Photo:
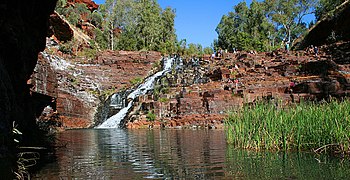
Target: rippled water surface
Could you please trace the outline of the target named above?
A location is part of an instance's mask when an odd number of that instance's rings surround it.
[[[313,154],[299,154],[293,153],[289,154],[273,153],[260,153],[238,150],[226,145],[224,132],[220,130],[138,130],[108,129],[94,130],[74,130],[62,132],[58,136],[58,144],[63,146],[57,148],[57,160],[45,166],[34,175],[34,179],[141,179],[145,178],[154,179],[347,179],[350,175],[350,166],[348,160],[331,159],[327,157],[320,157]]]

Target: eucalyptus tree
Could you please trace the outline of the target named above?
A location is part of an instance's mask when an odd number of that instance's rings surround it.
[[[268,21],[267,17],[267,13],[265,8],[265,4],[253,0],[249,8],[246,3],[247,2],[242,2],[234,6],[234,11],[227,14],[223,16],[219,24],[216,29],[218,36],[217,46],[226,49],[231,50],[235,49],[246,50],[254,50],[263,51],[269,49],[269,36],[274,30],[273,25]]]
[[[161,17],[160,15],[162,10],[156,0],[140,0],[137,4],[137,8],[139,13],[138,15],[139,19],[137,27],[139,35],[140,35],[139,38],[141,41],[139,45],[139,49],[153,50],[156,49],[160,42],[160,30],[162,27],[161,21]]]
[[[250,36],[250,48],[251,48],[258,51],[265,51],[270,49],[272,44],[274,44],[270,42],[275,40],[274,35],[275,34],[270,32],[274,32],[274,27],[272,23],[268,21],[267,14],[268,12],[266,7],[264,3],[257,2],[256,0],[253,0],[248,11],[247,28],[248,26],[247,31]]]
[[[217,27],[216,31],[218,34],[218,39],[216,47],[217,46],[218,46],[222,48],[231,50],[231,49],[235,48],[244,49],[248,49],[247,45],[249,42],[247,41],[248,35],[246,31],[247,27],[248,12],[248,8],[245,2],[240,3],[234,7],[234,11],[233,12],[229,12],[228,15],[223,15],[220,22]]]
[[[102,25],[104,32],[108,32],[108,41],[109,47],[112,51],[114,48],[114,39],[113,30],[115,27],[115,16],[117,1],[115,0],[106,0],[105,3],[106,4],[101,4],[99,7],[99,11],[101,12],[103,19],[103,23]]]
[[[160,50],[163,52],[175,52],[176,48],[176,40],[177,38],[175,32],[175,10],[170,8],[171,7],[166,7],[161,14],[161,29],[160,42],[161,40]]]
[[[102,29],[103,33],[108,32],[108,40],[109,48],[113,50],[115,49],[132,50],[155,50],[167,52],[175,51],[175,46],[176,38],[174,24],[175,12],[173,9],[169,8],[162,10],[156,0],[106,0],[105,4],[102,4],[99,9],[99,12],[103,17]],[[103,37],[98,39],[104,39]]]
[[[314,8],[317,0],[264,0],[265,4],[269,12],[268,14],[271,20],[275,25],[277,30],[281,30],[284,35],[283,36],[284,41],[291,43],[293,39],[297,36],[299,36],[302,32],[306,30],[306,26],[304,22],[303,23],[303,18],[305,15],[313,13]]]
[[[104,31],[107,31],[109,36],[108,40],[110,49],[113,50],[115,49],[116,38],[115,37],[128,26],[132,26],[136,22],[134,20],[137,15],[135,9],[135,4],[133,0],[105,0],[105,4],[101,4],[99,8],[99,11],[102,15],[103,19],[103,23],[102,27]]]

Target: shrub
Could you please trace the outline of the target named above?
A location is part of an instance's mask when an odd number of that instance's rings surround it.
[[[156,117],[156,115],[152,112],[154,111],[148,111],[147,115],[146,116],[147,120],[151,122],[155,121]]]

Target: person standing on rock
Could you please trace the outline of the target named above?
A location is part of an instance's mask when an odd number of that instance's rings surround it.
[[[318,57],[318,47],[316,46],[314,46],[314,51],[315,57]]]
[[[289,50],[289,42],[287,40],[285,43],[285,50],[288,54]]]
[[[293,104],[294,102],[294,98],[293,91],[295,86],[295,82],[292,80],[289,84],[289,89],[290,97],[291,97]]]
[[[236,92],[238,90],[238,86],[239,80],[237,78],[234,80]]]

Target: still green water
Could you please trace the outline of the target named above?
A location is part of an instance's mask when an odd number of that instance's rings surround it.
[[[223,130],[136,130],[115,129],[98,130],[71,130],[60,133],[57,137],[58,141],[57,156],[56,160],[46,165],[33,175],[33,179],[159,179],[350,179],[350,165],[349,160],[334,159],[326,156],[319,156],[309,153],[287,153],[255,152],[239,150],[227,145],[225,141],[225,135]]]

